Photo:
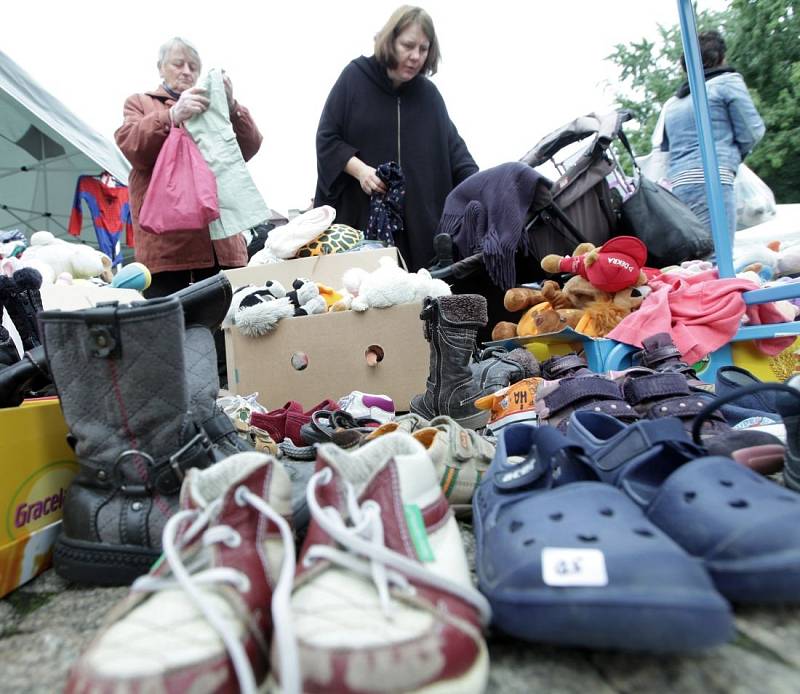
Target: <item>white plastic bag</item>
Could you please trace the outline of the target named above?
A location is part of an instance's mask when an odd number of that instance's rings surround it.
[[[745,229],[770,220],[776,215],[776,203],[773,191],[743,162],[738,169],[734,187],[736,202],[737,229]]]
[[[644,156],[636,158],[636,161],[644,175],[651,180],[656,182],[669,189],[671,188],[668,178],[668,171],[670,155],[670,151],[662,151],[659,149],[653,149],[650,153]]]

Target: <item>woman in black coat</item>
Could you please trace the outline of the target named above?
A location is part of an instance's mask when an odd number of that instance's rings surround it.
[[[419,7],[403,6],[396,11],[376,37],[374,56],[356,58],[346,66],[329,94],[321,116],[316,138],[318,177],[314,206],[328,204],[336,209],[336,221],[365,231],[368,222],[370,195],[386,192],[386,186],[376,174],[376,166],[391,161],[398,162],[404,174],[406,185],[404,231],[397,235],[395,242],[412,272],[430,264],[434,254],[432,241],[448,192],[479,169],[451,120],[439,91],[427,77],[436,73],[440,56],[438,43],[431,17]]]

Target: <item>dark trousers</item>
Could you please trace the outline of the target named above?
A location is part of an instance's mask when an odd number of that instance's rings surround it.
[[[215,264],[213,267],[189,270],[167,271],[152,274],[150,287],[142,293],[148,299],[167,296],[187,287],[192,283],[206,279],[217,274],[222,270],[227,269]],[[225,341],[223,331],[218,329],[214,333],[214,338],[217,355],[217,365],[220,383],[220,387],[227,388],[227,375]]]

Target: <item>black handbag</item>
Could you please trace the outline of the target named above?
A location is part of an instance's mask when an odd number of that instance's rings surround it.
[[[648,252],[648,266],[663,267],[679,264],[684,261],[705,258],[713,252],[714,246],[710,231],[685,204],[672,193],[643,175],[634,159],[636,183],[634,193],[622,204],[620,232],[637,237],[646,245]],[[624,134],[620,130],[620,140],[633,159],[634,155]]]

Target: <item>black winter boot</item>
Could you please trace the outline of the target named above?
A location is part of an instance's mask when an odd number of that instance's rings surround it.
[[[40,293],[42,278],[41,274],[33,268],[22,268],[13,273],[13,277],[0,276],[0,302],[6,309],[19,334],[25,352],[41,344],[39,337],[36,314],[42,310],[42,303]]]
[[[39,346],[25,353],[12,364],[0,370],[0,407],[14,407],[20,405],[25,398],[54,394],[45,352],[43,346]]]
[[[18,350],[12,339],[10,334],[6,328],[0,324],[0,370],[19,361],[20,357]],[[2,309],[0,306],[0,321],[2,318]]]
[[[68,580],[104,585],[125,584],[146,571],[160,554],[163,526],[177,508],[181,482],[188,468],[209,466],[214,460],[211,442],[191,412],[184,356],[185,329],[181,303],[174,297],[127,305],[111,303],[80,311],[46,311],[40,314],[39,323],[51,375],[57,388],[64,417],[71,434],[80,468],[65,497],[62,532],[56,544],[54,562],[57,573]]]
[[[474,402],[480,395],[480,387],[473,377],[471,366],[472,356],[476,349],[476,332],[487,323],[487,302],[483,296],[471,294],[425,299],[421,316],[424,321],[424,334],[430,345],[430,370],[425,393],[413,397],[410,407],[411,411],[429,420],[441,415],[449,416],[465,428],[477,429],[487,424],[490,412],[476,409]]]

